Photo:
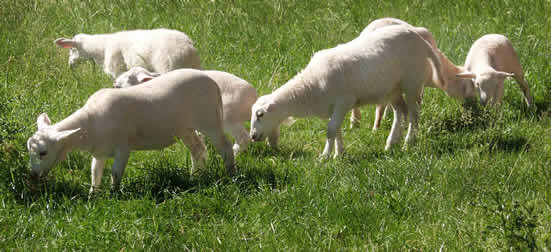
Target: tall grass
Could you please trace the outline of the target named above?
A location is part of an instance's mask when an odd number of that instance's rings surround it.
[[[286,0],[184,1],[105,1],[3,0],[0,14],[0,247],[11,249],[51,249],[244,250],[364,249],[389,250],[549,250],[551,246],[551,121],[549,117],[551,105],[551,34],[551,2],[546,0],[486,1],[290,1]],[[502,33],[510,39],[518,52],[534,97],[535,105],[527,109],[515,82],[506,80],[505,103],[497,109],[462,104],[433,89],[426,90],[421,114],[419,140],[409,151],[382,151],[390,122],[385,120],[381,131],[370,132],[373,107],[363,107],[364,119],[359,129],[343,131],[347,151],[342,158],[321,163],[317,158],[324,143],[326,122],[318,119],[303,119],[289,127],[283,127],[280,148],[275,150],[259,142],[237,158],[238,174],[232,177],[225,175],[219,158],[210,160],[208,170],[199,177],[189,178],[190,156],[181,143],[161,151],[137,152],[131,155],[120,193],[109,192],[109,175],[103,178],[103,191],[89,199],[87,194],[90,183],[90,155],[84,152],[72,152],[65,161],[56,166],[45,181],[37,185],[28,184],[28,157],[24,142],[36,130],[35,117],[46,111],[55,123],[72,113],[96,90],[112,85],[99,66],[84,64],[72,72],[67,65],[67,52],[54,46],[53,39],[81,33],[106,33],[129,29],[166,27],[184,31],[193,39],[200,52],[204,68],[231,72],[251,82],[263,95],[282,85],[305,66],[314,52],[351,40],[373,19],[392,16],[431,29],[441,50],[455,63],[462,64],[473,41],[486,33]],[[210,148],[210,157],[217,154]]]

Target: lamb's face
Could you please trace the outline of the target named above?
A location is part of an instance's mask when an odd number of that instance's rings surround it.
[[[132,67],[131,69],[126,72],[122,74],[114,81],[113,86],[116,88],[123,88],[141,84],[154,78],[160,75],[161,74],[156,73],[152,73],[141,67]]]
[[[58,160],[60,156],[61,148],[59,141],[56,140],[50,129],[43,129],[37,131],[32,137],[28,139],[27,144],[27,148],[29,152],[30,163],[31,169],[31,177],[38,178],[47,175],[49,171],[55,164]]]
[[[281,120],[278,120],[277,113],[273,110],[270,96],[261,96],[257,101],[252,107],[251,114],[251,121],[250,136],[253,141],[261,141],[265,139],[267,133],[272,132],[277,127]]]
[[[477,74],[474,80],[474,85],[478,91],[481,105],[486,105],[490,100],[498,98],[496,94],[498,87],[502,86],[506,77],[511,77],[515,75],[503,72],[495,71],[491,72],[486,72],[481,74]]]
[[[37,125],[38,129],[33,136],[28,139],[27,144],[27,148],[29,152],[31,171],[31,177],[38,178],[47,175],[49,171],[59,160],[63,160],[65,156],[64,146],[67,142],[68,139],[76,133],[80,131],[80,128],[72,130],[58,131],[51,127],[50,128],[51,123],[46,113],[42,113],[37,119]]]

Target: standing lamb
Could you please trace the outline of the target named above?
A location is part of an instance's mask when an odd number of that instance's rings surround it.
[[[57,46],[65,48],[70,48],[69,64],[73,69],[80,61],[89,59],[94,60],[96,64],[103,65],[104,72],[110,75],[114,79],[122,73],[135,66],[140,66],[151,71],[163,73],[182,68],[190,68],[199,69],[201,68],[198,50],[193,46],[193,42],[187,35],[180,31],[165,29],[156,29],[152,30],[138,30],[124,31],[108,34],[77,34],[72,39],[62,38],[58,38],[54,42]]]
[[[340,128],[346,114],[352,108],[366,104],[378,104],[390,102],[395,112],[393,125],[385,147],[386,151],[399,140],[401,117],[406,112],[406,102],[409,120],[409,127],[405,142],[406,145],[413,141],[418,122],[418,107],[417,100],[423,87],[424,76],[429,57],[442,83],[446,84],[440,70],[440,62],[429,44],[416,33],[406,27],[400,26],[389,26],[357,38],[347,43],[315,53],[307,67],[281,87],[270,94],[260,97],[252,108],[251,130],[250,135],[254,141],[261,141],[267,132],[270,132],[289,116],[307,117],[314,116],[329,118],[326,144],[321,158],[329,158],[336,144],[335,158],[345,151]],[[401,94],[405,94],[405,102]]]
[[[457,99],[462,100],[466,98],[475,96],[474,88],[472,83],[469,79],[458,76],[457,75],[465,72],[464,68],[453,64],[438,48],[435,40],[431,32],[424,27],[416,27],[402,20],[394,18],[382,18],[373,21],[361,32],[360,36],[364,36],[380,28],[392,25],[402,25],[407,27],[416,32],[431,45],[437,55],[438,55],[442,65],[442,73],[443,73],[447,83],[446,88],[443,88],[441,83],[439,83],[437,76],[434,75],[432,68],[428,67],[425,74],[425,86],[442,89],[449,95]],[[377,130],[380,126],[381,119],[384,117],[383,112],[384,105],[378,104],[376,107],[375,118],[373,126],[373,130]],[[351,123],[350,126],[352,128],[356,125],[358,125],[361,118],[361,114],[359,108],[354,108],[350,118]],[[386,115],[387,106],[384,111]],[[421,101],[421,97],[419,97],[419,102]]]
[[[28,141],[27,146],[30,156],[32,177],[40,177],[46,175],[56,162],[64,159],[67,153],[75,148],[90,152],[93,157],[91,169],[92,181],[91,192],[100,185],[105,163],[108,158],[114,157],[112,169],[112,182],[114,189],[118,188],[131,151],[142,150],[161,149],[174,143],[179,137],[191,151],[192,163],[192,174],[194,169],[205,165],[206,147],[195,131],[196,130],[208,136],[217,150],[222,155],[227,172],[234,172],[234,158],[230,142],[224,137],[222,117],[222,103],[219,89],[215,82],[200,71],[191,69],[183,69],[170,72],[143,85],[122,89],[102,89],[93,94],[84,106],[60,122],[52,125],[46,114],[42,114],[37,118],[38,130]]]
[[[489,34],[483,36],[474,42],[468,53],[465,63],[465,68],[469,73],[458,74],[458,76],[472,78],[479,93],[481,104],[485,105],[489,102],[500,104],[504,94],[504,81],[506,77],[511,77],[515,78],[523,93],[524,99],[529,107],[532,103],[532,99],[529,86],[526,80],[518,57],[511,43],[505,36],[498,34]]]
[[[236,139],[236,143],[233,145],[234,155],[246,149],[250,141],[248,132],[242,123],[251,119],[251,108],[257,98],[256,89],[246,81],[232,74],[226,72],[212,71],[201,71],[215,81],[219,88],[220,88],[223,106],[223,120],[225,132],[231,135]],[[120,75],[114,82],[114,87],[121,88],[127,87],[143,83],[159,76],[159,73],[152,73],[141,67],[133,67],[128,71]]]

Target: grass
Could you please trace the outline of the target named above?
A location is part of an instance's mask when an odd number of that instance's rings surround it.
[[[349,250],[551,250],[551,101],[551,43],[551,2],[546,0],[486,1],[285,1],[280,0],[190,1],[41,1],[3,0],[0,4],[0,160],[0,247],[7,249],[174,250]],[[487,33],[502,33],[510,39],[518,52],[534,97],[535,106],[528,108],[524,105],[517,84],[507,80],[504,104],[497,110],[462,104],[433,89],[426,89],[417,144],[407,151],[383,149],[390,123],[384,120],[382,130],[371,133],[372,107],[363,108],[364,119],[359,129],[343,130],[347,153],[341,158],[324,162],[316,161],[325,140],[325,122],[318,119],[302,119],[290,127],[282,127],[281,149],[275,150],[259,142],[237,158],[238,174],[232,177],[225,175],[220,158],[209,160],[209,169],[199,177],[189,178],[190,155],[183,145],[178,144],[161,151],[132,153],[119,193],[109,193],[109,170],[105,171],[103,191],[89,199],[87,194],[90,183],[90,155],[84,152],[73,152],[51,171],[45,182],[34,186],[28,183],[28,155],[24,144],[36,129],[36,116],[46,111],[55,123],[72,113],[97,89],[111,86],[111,80],[96,66],[85,64],[73,72],[67,66],[67,51],[56,48],[52,41],[59,37],[70,37],[77,33],[105,33],[128,29],[166,27],[184,31],[193,39],[201,54],[204,67],[233,73],[251,82],[263,95],[282,85],[305,66],[314,52],[351,40],[372,20],[386,16],[397,17],[415,25],[428,27],[436,37],[439,47],[455,63],[462,64],[473,41]],[[209,148],[211,158],[217,154]]]

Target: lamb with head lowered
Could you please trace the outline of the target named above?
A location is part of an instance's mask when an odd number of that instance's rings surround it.
[[[223,120],[225,132],[231,135],[235,138],[236,142],[233,146],[234,156],[246,149],[250,141],[248,133],[243,123],[251,119],[251,108],[257,98],[256,89],[246,81],[232,74],[226,72],[210,70],[208,71],[201,71],[214,80],[220,89],[223,106]],[[143,83],[159,76],[159,73],[152,73],[141,67],[133,67],[128,71],[120,75],[114,82],[114,87],[121,88],[127,87]]]
[[[426,27],[416,27],[402,20],[388,17],[374,20],[361,32],[360,36],[364,36],[380,28],[392,25],[402,25],[407,27],[416,32],[432,46],[436,54],[438,55],[442,65],[442,72],[447,83],[446,88],[443,87],[434,73],[431,67],[427,67],[425,75],[425,86],[442,89],[446,94],[459,100],[476,96],[473,84],[469,78],[458,76],[458,74],[466,72],[462,66],[457,66],[448,59],[445,54],[440,51],[437,46],[433,35]],[[385,106],[379,103],[376,107],[375,118],[373,126],[373,130],[378,129],[383,115],[383,107]],[[351,124],[351,128],[359,124],[359,120],[361,120],[361,114],[359,108],[354,108],[350,118]],[[419,97],[419,102],[421,102],[421,97]]]
[[[441,84],[446,85],[441,70],[440,62],[429,43],[422,38],[417,33],[406,27],[397,25],[382,28],[334,48],[322,50],[316,53],[304,69],[285,84],[270,94],[260,97],[252,107],[250,136],[255,141],[260,141],[283,121],[290,116],[304,117],[315,116],[329,120],[327,127],[327,139],[321,158],[328,158],[336,147],[334,158],[344,152],[341,128],[346,113],[354,107],[366,104],[391,104],[395,112],[393,125],[385,146],[387,150],[400,139],[400,127],[402,115],[407,111],[409,122],[408,132],[405,141],[406,145],[413,141],[418,122],[418,107],[417,100],[423,87],[427,65],[433,65]],[[405,102],[401,94],[405,94]]]
[[[72,39],[64,38],[58,38],[54,42],[57,46],[70,49],[69,60],[69,65],[73,68],[77,66],[80,61],[87,60],[92,60],[97,64],[102,65],[104,72],[110,75],[113,79],[117,77],[122,73],[135,66],[140,66],[151,71],[162,73],[181,68],[190,68],[199,69],[201,68],[198,50],[194,47],[193,42],[185,33],[176,30],[164,29],[156,29],[152,30],[139,30],[123,31],[115,33],[103,34],[77,34]]]
[[[32,177],[43,177],[59,161],[63,160],[68,152],[74,149],[89,151],[93,156],[91,168],[92,185],[90,189],[91,192],[100,185],[105,163],[108,158],[114,157],[112,169],[112,183],[115,190],[119,186],[131,151],[159,149],[169,146],[179,138],[191,150],[192,172],[197,168],[205,166],[206,146],[196,132],[198,131],[209,137],[216,150],[222,155],[227,172],[234,172],[234,158],[230,142],[224,136],[222,119],[223,111],[219,88],[213,80],[199,70],[184,69],[173,71],[142,85],[121,89],[112,88],[99,90],[90,97],[84,106],[63,120],[52,125],[46,114],[41,114],[37,120],[38,130],[27,140],[27,146],[30,156]]]
[[[505,36],[498,34],[487,34],[475,41],[470,49],[465,62],[465,67],[468,72],[457,74],[461,77],[472,78],[475,86],[479,90],[480,103],[485,105],[489,102],[498,104],[501,103],[504,93],[504,81],[506,77],[514,77],[523,92],[524,100],[529,107],[532,103],[532,98],[529,86],[524,77],[524,73],[518,57],[510,41]]]

